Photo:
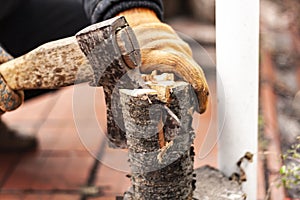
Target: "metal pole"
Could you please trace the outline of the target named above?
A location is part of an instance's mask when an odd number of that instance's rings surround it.
[[[247,199],[252,200],[256,199],[257,187],[257,142],[258,103],[259,53],[259,0],[216,0],[216,36],[218,84],[218,102],[219,134],[221,134],[219,142],[219,153],[218,160],[220,169],[229,176],[237,170],[236,163],[247,151],[255,154],[254,162],[246,166],[247,182],[243,184],[243,188],[247,195]]]

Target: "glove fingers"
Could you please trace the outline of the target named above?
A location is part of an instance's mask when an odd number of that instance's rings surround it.
[[[149,48],[159,50],[159,49],[170,48],[186,53],[188,55],[192,56],[192,52],[188,44],[181,39],[180,38],[176,33],[169,25],[160,23],[153,23],[149,24],[146,24],[140,25],[136,27],[133,29],[135,33],[138,37],[137,38],[141,49],[147,49]]]
[[[142,64],[141,71],[149,73],[154,70],[157,70],[163,72],[171,72],[175,74],[179,77],[181,77],[186,81],[190,83],[194,89],[198,97],[199,101],[199,112],[202,113],[206,110],[208,101],[209,89],[203,72],[200,66],[192,59],[184,54],[174,50],[169,49],[165,50],[158,50],[142,49]],[[152,64],[155,63],[155,65]]]
[[[202,113],[206,110],[208,99],[209,92],[208,87],[204,74],[202,70],[192,58],[192,52],[188,44],[181,39],[176,33],[169,25],[158,22],[149,23],[141,24],[133,28],[138,40],[141,49],[142,59],[142,64],[141,71],[149,73],[154,70],[157,70],[163,72],[171,72],[182,78],[193,86],[199,100],[199,112]]]

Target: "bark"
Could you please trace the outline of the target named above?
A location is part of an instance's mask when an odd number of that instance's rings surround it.
[[[139,84],[133,80],[140,72],[137,70],[129,70],[132,66],[128,59],[133,55],[123,55],[126,51],[129,48],[124,46],[129,44],[120,42],[121,41],[125,40],[126,34],[121,34],[120,36],[116,36],[116,30],[125,24],[124,18],[113,18],[113,23],[108,23],[108,20],[88,27],[76,34],[76,37],[81,49],[89,60],[93,70],[93,86],[103,86],[107,108],[107,134],[110,141],[111,141],[110,146],[113,147],[126,148],[126,141],[124,129],[123,118],[120,103],[119,89],[124,88],[138,88]],[[127,31],[131,30],[128,26],[126,30]],[[117,37],[119,37],[119,45],[118,42]],[[103,23],[107,23],[106,27]],[[122,56],[126,56],[123,60]]]
[[[93,73],[87,59],[81,51],[74,36],[67,38],[47,43],[20,57],[14,59],[0,65],[0,72],[8,85],[8,86],[14,90],[33,89],[46,89],[57,88],[80,82],[91,80]]]
[[[8,87],[6,83],[3,79],[0,73],[0,116],[3,112],[7,111],[11,111],[17,108],[22,104],[24,97],[24,93],[21,91],[15,91]],[[0,45],[0,64],[3,63],[8,62],[8,61],[13,59],[14,58],[3,49],[2,49]]]
[[[125,121],[126,136],[129,152],[129,160],[131,168],[131,173],[132,191],[127,192],[124,199],[144,200],[161,199],[181,199],[183,200],[192,199],[193,191],[195,184],[193,177],[193,171],[194,151],[193,146],[194,132],[191,126],[192,122],[192,114],[195,108],[192,92],[193,91],[190,85],[184,82],[164,81],[155,81],[155,83],[146,83],[151,88],[157,88],[155,89],[144,89],[128,90],[124,89],[120,90],[122,110]],[[161,147],[161,138],[163,132],[165,145]],[[162,97],[165,93],[169,93],[169,98]],[[163,131],[159,130],[163,122]],[[158,88],[165,88],[165,90],[156,90]]]
[[[0,46],[0,64],[7,62],[8,62],[8,61],[13,59],[13,57],[9,54]]]
[[[124,17],[116,17],[87,27],[76,34],[76,37],[71,37],[51,42],[43,45],[25,55],[5,63],[0,66],[0,73],[7,84],[12,90],[58,88],[64,86],[92,80],[91,86],[103,86],[107,107],[107,133],[111,142],[110,146],[126,148],[126,140],[124,130],[123,120],[119,103],[119,88],[130,88],[139,87],[137,75],[139,75],[138,70],[129,70],[140,64],[140,55],[138,43],[132,30],[128,25]],[[136,82],[132,81],[134,78]]]

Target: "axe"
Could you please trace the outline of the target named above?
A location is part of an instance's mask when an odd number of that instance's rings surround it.
[[[141,57],[138,42],[133,31],[129,26],[125,18],[119,16],[88,27],[78,32],[75,36],[47,43],[18,58],[11,59],[7,56],[2,56],[6,54],[0,51],[0,60],[6,59],[10,60],[0,65],[0,74],[5,84],[12,90],[41,89],[52,89],[79,83],[90,81],[90,86],[103,86],[107,108],[107,134],[113,147],[126,148],[126,141],[121,107],[119,104],[119,89],[124,87],[129,88],[135,88],[143,86],[143,82],[138,69],[133,69],[141,65]],[[15,103],[13,102],[6,102],[9,104]]]

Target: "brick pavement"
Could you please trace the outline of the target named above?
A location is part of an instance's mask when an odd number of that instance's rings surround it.
[[[104,135],[100,133],[105,129],[105,120],[103,96],[100,88],[95,91],[85,84],[73,87],[67,87],[57,92],[46,95],[27,102],[19,109],[13,112],[4,115],[3,120],[11,126],[25,134],[33,134],[37,136],[39,140],[39,148],[34,152],[15,154],[0,154],[0,199],[10,200],[29,199],[45,199],[50,200],[59,199],[85,199],[114,200],[116,195],[121,195],[130,186],[130,181],[125,177],[128,167],[126,155],[126,151],[114,150],[107,148]],[[201,122],[197,131],[196,148],[200,156],[196,157],[195,167],[205,164],[216,166],[216,147],[211,150],[215,139],[215,124],[210,122],[212,118],[211,108],[207,113],[200,117],[195,115],[196,123]],[[96,196],[87,198],[84,194],[91,194]],[[90,94],[95,101],[87,100]],[[89,94],[84,94],[85,89],[89,91]],[[96,157],[100,158],[102,162],[98,162]],[[86,110],[97,110],[93,113]],[[206,135],[208,139],[203,145]],[[96,130],[93,126],[97,126]]]

